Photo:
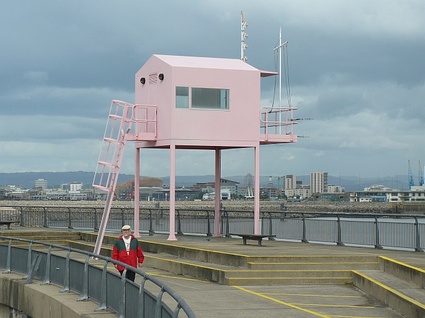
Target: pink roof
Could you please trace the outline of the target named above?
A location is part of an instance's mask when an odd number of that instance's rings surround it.
[[[162,55],[152,55],[155,57],[174,67],[200,68],[209,69],[218,69],[239,70],[243,70],[260,71],[252,66],[238,59],[221,58],[199,57],[184,56]]]
[[[260,72],[261,77],[265,77],[277,75],[279,72],[271,71],[263,71],[256,68],[246,63],[239,59],[220,58],[200,57],[182,56],[164,55],[160,55],[154,54],[153,56],[163,61],[171,66],[176,67],[198,68],[215,69],[241,70],[256,71]]]

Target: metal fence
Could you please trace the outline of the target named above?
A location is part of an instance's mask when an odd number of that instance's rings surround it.
[[[102,311],[108,308],[118,313],[118,317],[156,318],[179,317],[196,318],[196,316],[184,300],[178,294],[155,278],[148,275],[138,269],[131,268],[141,280],[140,286],[125,279],[125,271],[122,277],[107,270],[107,265],[111,263],[123,265],[127,270],[131,269],[128,265],[103,256],[90,253],[80,250],[47,243],[10,237],[0,236],[0,266],[4,273],[17,272],[25,274],[27,284],[32,283],[34,278],[41,280],[44,284],[54,283],[62,287],[61,292],[73,291],[81,294],[78,300],[94,300],[100,304],[97,311]]]
[[[404,249],[419,251],[423,251],[425,244],[425,216],[417,214],[384,214],[362,213],[309,212],[261,211],[260,216],[262,234],[274,234],[277,240],[285,240],[343,245],[368,246],[377,248]],[[36,227],[48,227],[97,230],[104,208],[96,207],[34,206],[21,206],[13,208],[19,212],[17,216],[21,226]],[[176,211],[175,233],[180,234],[191,234],[211,236],[214,231],[214,209],[177,209]],[[229,237],[229,233],[254,233],[254,211],[239,211],[222,209],[220,213],[220,225],[219,234]],[[140,232],[151,235],[169,232],[169,210],[161,208],[140,208]],[[132,207],[120,208],[113,207],[111,211],[106,230],[117,231],[125,224],[133,225],[133,216],[134,212]]]

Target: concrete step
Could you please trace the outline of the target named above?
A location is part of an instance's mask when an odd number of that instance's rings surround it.
[[[373,296],[406,317],[413,318],[420,318],[425,317],[425,290],[413,282],[404,280],[394,276],[394,275],[377,270],[362,270],[360,271],[353,271],[353,284],[364,292]]]
[[[225,283],[232,286],[272,286],[295,285],[339,285],[352,284],[352,277],[306,277],[305,278],[299,277],[272,277],[240,278],[229,278],[225,280]]]
[[[352,262],[377,262],[377,256],[369,254],[359,254],[353,255],[341,254],[339,255],[325,255],[297,256],[292,255],[278,256],[251,256],[249,260],[248,264],[255,263],[292,263],[296,264],[303,263],[333,263],[337,261],[338,263],[343,262],[349,263]]]
[[[53,238],[68,239],[78,240],[81,239],[80,233],[76,232],[66,231],[50,231],[46,230],[44,231],[22,231],[18,232],[12,231],[6,231],[0,232],[0,236],[14,237],[18,237],[23,239],[36,240],[41,240],[45,241]]]
[[[244,270],[241,269],[237,270],[227,270],[225,273],[227,279],[236,278],[294,278],[326,277],[345,277],[351,279],[352,275],[350,270]]]
[[[333,256],[286,256],[274,257],[270,256],[252,257],[244,255],[224,253],[217,251],[213,251],[183,247],[161,242],[148,242],[140,238],[146,258],[144,266],[169,272],[175,274],[215,282],[220,284],[241,285],[271,285],[294,284],[352,284],[351,269],[376,268],[379,264],[376,256],[363,255],[353,256],[349,255]],[[72,247],[89,251],[93,249],[96,236],[91,233],[81,233],[82,238],[88,241],[73,241],[69,243]],[[117,237],[105,236],[101,254],[109,256],[111,252],[111,246]],[[338,266],[339,262],[343,265]]]
[[[340,261],[337,259],[335,259],[331,262],[307,262],[303,263],[291,262],[286,263],[282,262],[274,262],[270,263],[264,262],[248,262],[248,268],[252,270],[315,270],[313,269],[319,270],[323,269],[330,270],[342,270],[365,269],[379,269],[379,263],[376,256],[374,261],[362,262],[356,262],[354,261],[350,262]]]

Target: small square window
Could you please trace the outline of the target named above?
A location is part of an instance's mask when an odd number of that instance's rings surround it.
[[[177,85],[176,90],[176,108],[189,108],[189,88],[187,87],[178,87]]]

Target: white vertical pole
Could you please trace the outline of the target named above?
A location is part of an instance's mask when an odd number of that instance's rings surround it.
[[[135,237],[140,237],[140,227],[139,220],[140,220],[139,216],[140,212],[139,213],[140,199],[140,148],[135,147],[135,151],[136,149],[135,156],[135,160],[134,193],[134,233]]]
[[[279,38],[279,108],[283,107],[282,106],[282,32],[280,27]],[[282,112],[280,108],[279,113],[279,134],[283,133],[282,132],[282,125],[281,127],[282,119]]]
[[[279,107],[281,107],[282,95],[282,32],[280,27],[279,38]]]
[[[170,147],[170,205],[169,210],[170,218],[169,223],[170,221],[169,235],[168,240],[171,240],[176,241],[177,239],[175,235],[175,193],[176,185],[175,187],[176,179],[176,151],[175,144],[171,144]]]
[[[254,157],[255,171],[254,192],[254,234],[259,235],[257,234],[261,234],[260,231],[260,148],[259,144],[257,144],[254,149]]]
[[[221,150],[216,148],[215,153],[215,208],[214,229],[214,236],[217,237],[220,235],[220,212],[221,192],[221,186],[220,188],[221,182]]]

